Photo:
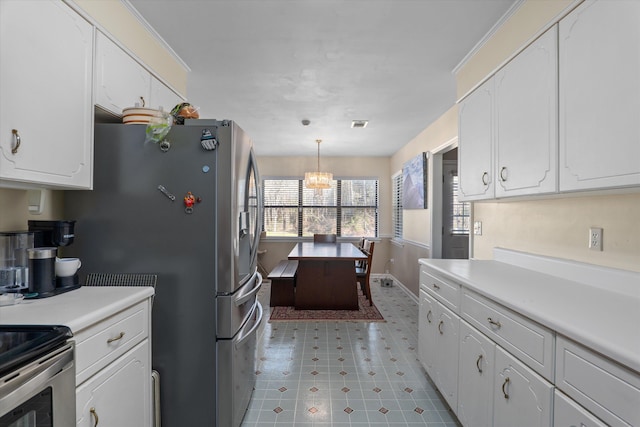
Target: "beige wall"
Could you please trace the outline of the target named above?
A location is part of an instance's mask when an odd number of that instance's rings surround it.
[[[394,263],[388,266],[390,273],[408,288],[417,295],[419,286],[419,277],[418,258],[430,258],[432,245],[431,226],[431,209],[424,209],[420,210],[403,210],[403,241],[392,243],[390,249],[390,257],[394,259]],[[390,163],[391,174],[401,171],[404,163],[418,154],[424,152],[430,152],[448,143],[457,137],[458,109],[455,105],[392,156]],[[428,206],[433,206],[433,163],[433,158],[429,157]]]
[[[38,215],[31,215],[28,210],[27,190],[5,189],[0,189],[0,231],[12,231],[27,230],[27,220],[43,220],[62,219],[62,195],[61,191],[44,190],[45,198],[44,208],[42,214]]]
[[[385,263],[389,258],[389,237],[391,233],[391,176],[389,170],[389,157],[368,157],[364,158],[342,157],[326,157],[322,156],[321,170],[334,173],[334,177],[350,178],[359,177],[373,177],[379,179],[379,233],[380,239],[375,246],[372,273],[383,273]],[[284,157],[258,156],[258,163],[259,171],[262,177],[292,177],[303,178],[305,172],[316,170],[317,166],[317,157]],[[259,248],[268,252],[260,257],[267,271],[274,267],[281,259],[285,259],[295,244],[294,240],[263,240]]]
[[[521,50],[538,35],[545,30],[554,19],[566,13],[580,1],[574,0],[528,0],[520,5],[520,6],[507,21],[503,23],[475,54],[471,57],[456,71],[457,93],[458,98],[462,97],[488,76],[494,73],[500,65]]]
[[[538,254],[575,260],[606,266],[636,271],[640,271],[640,198],[638,194],[596,196],[587,194],[580,194],[572,197],[508,202],[483,202],[474,204],[474,219],[483,222],[483,236],[474,236],[473,253],[475,258],[492,259],[492,249],[497,246]],[[540,0],[527,0],[519,9],[467,63],[457,73],[458,95],[463,95],[513,54],[524,43],[529,41],[541,31],[553,23],[579,2],[567,0],[544,1]],[[604,252],[595,252],[588,249],[588,227],[603,227]]]

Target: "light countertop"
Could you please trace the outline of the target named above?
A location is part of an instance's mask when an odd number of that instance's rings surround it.
[[[20,304],[0,307],[0,324],[51,324],[68,326],[71,330],[75,334],[90,326],[131,306],[148,298],[154,294],[153,287],[96,286],[84,287],[52,297],[40,299],[23,300]]]
[[[622,364],[640,373],[640,279],[632,292],[619,292],[612,289],[585,284],[497,261],[487,260],[463,260],[421,259],[420,264],[426,266],[430,272],[441,277],[449,277],[465,287],[491,299],[529,318],[546,327]]]

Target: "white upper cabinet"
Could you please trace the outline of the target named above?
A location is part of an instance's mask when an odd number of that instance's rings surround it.
[[[557,27],[552,27],[462,101],[459,110],[459,161],[460,199],[467,201],[557,192],[557,95],[558,91],[557,62]]]
[[[493,88],[494,80],[490,79],[468,96],[460,105],[459,114],[459,198],[466,201],[475,200],[490,199],[494,197],[493,146],[493,116],[492,112],[494,92]]]
[[[97,31],[96,44],[95,86],[96,90],[95,103],[104,109],[116,115],[121,115],[123,109],[133,107],[137,104],[144,107],[158,109],[162,107],[164,111],[169,112],[174,106],[183,101],[182,97],[178,95],[154,76],[131,56],[105,35]]]
[[[95,103],[101,107],[117,115],[121,115],[124,108],[134,107],[136,103],[140,106],[151,107],[148,103],[151,89],[151,76],[149,72],[117,45],[103,34],[97,31],[96,42],[96,57],[95,80],[96,92]]]
[[[559,159],[560,191],[633,186],[640,184],[640,2],[634,1],[586,1],[561,21],[559,29],[559,78],[560,85],[559,114],[560,142]]]
[[[495,194],[498,197],[557,192],[557,90],[558,84],[557,69],[557,29],[555,25],[519,54],[495,75],[495,148],[496,179]]]
[[[151,79],[151,87],[149,99],[149,105],[153,108],[158,109],[162,108],[163,111],[169,112],[178,104],[183,102],[183,98],[182,98],[161,82],[156,78],[152,76]]]
[[[2,35],[0,39],[0,180],[4,186],[44,186],[54,188],[92,188],[93,111],[91,102],[93,45],[93,27],[62,1],[32,1],[0,1],[0,28]]]

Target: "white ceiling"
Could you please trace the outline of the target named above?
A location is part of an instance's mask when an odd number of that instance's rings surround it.
[[[130,2],[191,69],[188,85],[188,101],[199,108],[201,118],[233,119],[252,137],[258,156],[315,156],[317,148],[315,140],[322,139],[321,156],[390,156],[416,136],[455,103],[455,83],[452,71],[513,4],[515,0],[183,0],[130,0]],[[360,119],[370,120],[365,129],[351,129],[351,121]],[[305,127],[300,123],[304,119],[310,120],[310,125]]]

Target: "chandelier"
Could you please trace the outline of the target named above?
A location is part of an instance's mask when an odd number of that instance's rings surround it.
[[[320,143],[323,141],[317,138],[316,143],[318,144],[317,165],[317,172],[305,172],[305,187],[312,189],[326,189],[331,188],[331,183],[333,179],[333,174],[326,172],[320,172]]]

